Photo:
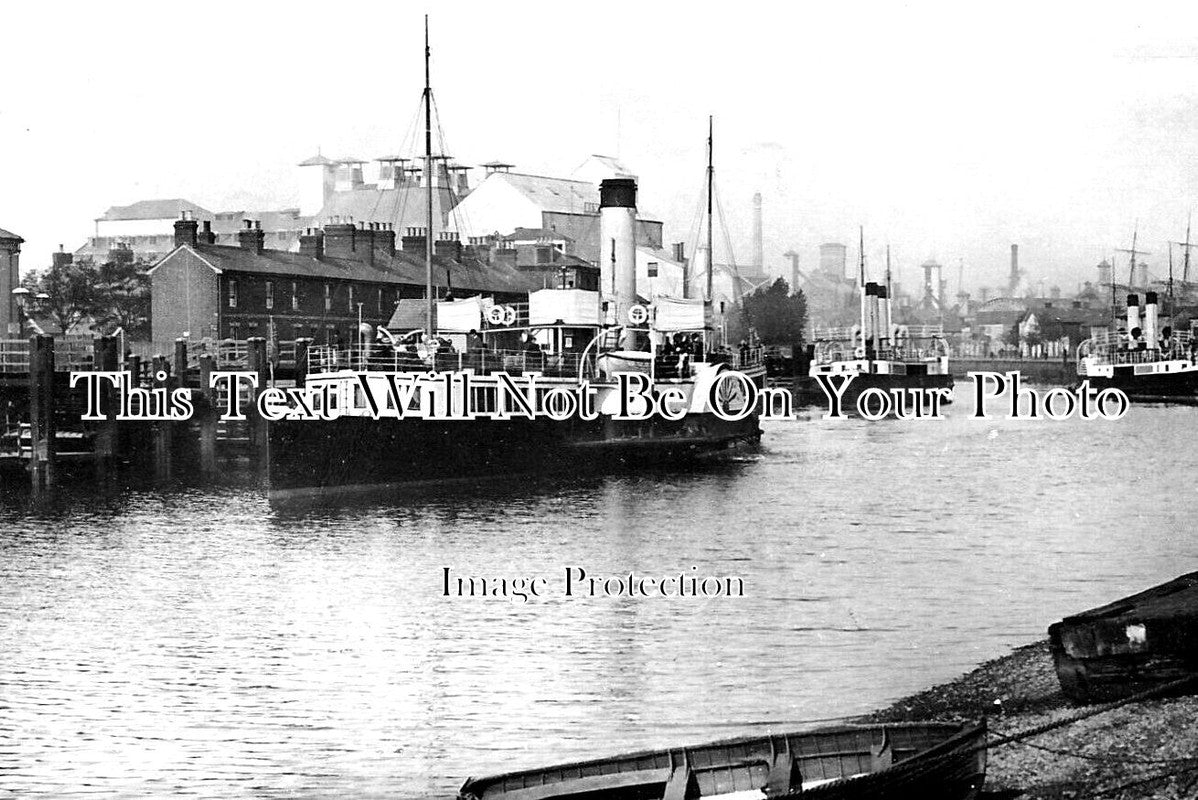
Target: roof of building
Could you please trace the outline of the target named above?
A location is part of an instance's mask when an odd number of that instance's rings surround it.
[[[328,166],[333,165],[338,162],[323,156],[318,150],[317,154],[308,158],[303,161],[299,162],[298,166]]]
[[[261,274],[414,285],[425,285],[425,261],[408,253],[396,252],[395,256],[380,264],[325,256],[319,259],[304,254],[268,249],[259,253],[237,246],[199,244],[188,248],[220,271],[244,272]],[[506,264],[495,263],[487,264],[470,258],[458,262],[434,256],[433,282],[435,286],[478,291],[522,293],[541,288],[540,282]],[[181,248],[177,248],[154,265],[152,270],[172,257]]]
[[[427,227],[427,217],[425,188],[411,183],[399,187],[380,189],[373,185],[362,188],[332,193],[322,209],[309,223],[313,226],[322,226],[336,219],[358,222],[378,222],[390,224],[401,237],[408,227]],[[434,217],[439,227],[457,200],[448,187],[437,187],[433,193],[433,207]]]
[[[512,233],[502,237],[503,241],[507,242],[516,241],[543,241],[541,240],[572,242],[572,238],[555,230],[543,228],[526,228],[518,227]]]
[[[6,239],[15,240],[18,242],[24,242],[23,238],[16,234],[6,230],[0,227],[0,239]]]
[[[268,232],[298,230],[311,226],[311,218],[301,216],[298,207],[271,211],[261,211],[245,210],[216,212],[213,216],[212,229],[218,234],[230,234],[244,228],[244,220],[253,220],[259,223],[261,229]]]
[[[485,180],[502,179],[523,194],[540,209],[544,211],[571,213],[594,213],[599,203],[599,189],[591,183],[567,179],[510,172],[494,172]]]
[[[172,199],[159,199],[139,201],[127,206],[112,206],[98,219],[106,221],[161,219],[179,219],[185,211],[190,211],[195,218],[212,217],[211,212],[185,199],[174,198]]]

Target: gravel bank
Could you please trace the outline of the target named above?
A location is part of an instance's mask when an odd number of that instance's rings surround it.
[[[986,794],[990,798],[1162,798],[1166,800],[1198,797],[1198,696],[1143,701],[1114,709],[1022,742],[990,750]],[[1083,709],[1062,697],[1046,640],[1014,650],[1011,654],[984,664],[956,680],[903,699],[863,719],[870,722],[989,718],[992,736],[1011,734],[1072,715]],[[1178,759],[1190,759],[1189,763],[1173,763]]]

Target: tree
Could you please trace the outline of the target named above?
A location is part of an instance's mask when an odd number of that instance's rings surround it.
[[[78,323],[92,315],[96,307],[96,269],[86,262],[76,263],[60,263],[41,271],[33,271],[26,276],[22,283],[34,296],[45,295],[40,301],[34,301],[33,306],[30,310],[32,315],[50,319],[59,327],[64,334],[69,334]]]
[[[44,270],[27,273],[21,282],[34,298],[40,294],[47,296],[40,301],[33,301],[30,310],[33,316],[51,320],[66,334],[85,319],[91,318],[98,327],[112,331],[121,326],[129,337],[148,335],[150,322],[150,283],[143,263],[129,262],[108,262],[97,268],[89,262],[78,262],[59,262]]]
[[[779,278],[768,287],[761,287],[743,300],[743,312],[747,325],[755,329],[762,342],[766,344],[800,344],[804,339],[807,311],[806,297],[800,289],[792,294],[785,278]]]
[[[123,328],[127,336],[135,338],[149,336],[151,305],[149,276],[145,273],[146,264],[131,262],[107,262],[98,269],[97,277],[94,315],[98,324],[110,330]]]

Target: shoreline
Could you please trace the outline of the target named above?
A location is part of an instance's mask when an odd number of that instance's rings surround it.
[[[1198,761],[1192,761],[1187,772],[1167,776],[1179,768],[1168,759],[1198,759],[1198,696],[1184,696],[1147,700],[1107,711],[1022,742],[1013,743],[990,750],[983,798],[1081,798],[1092,797],[1188,799],[1198,793]],[[858,719],[865,722],[989,719],[991,739],[1064,718],[1085,708],[1073,704],[1062,695],[1046,639],[1016,648],[1004,656],[986,662],[955,679],[911,695]]]

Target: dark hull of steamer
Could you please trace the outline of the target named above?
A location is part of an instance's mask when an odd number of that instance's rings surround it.
[[[1171,372],[1157,371],[1147,372],[1143,364],[1115,365],[1113,377],[1086,376],[1090,387],[1099,391],[1109,388],[1117,389],[1125,393],[1133,402],[1156,402],[1198,405],[1198,368],[1190,368],[1184,371]]]
[[[951,389],[955,386],[952,374],[928,374],[926,365],[907,365],[910,371],[904,374],[857,373],[842,395],[842,406],[847,413],[855,413],[857,400],[863,392],[875,388],[887,392],[912,390]],[[795,389],[796,399],[800,404],[827,406],[828,398],[815,377],[807,376],[796,381]],[[838,384],[843,378],[834,375],[833,380]],[[947,404],[953,401],[949,395],[942,402]]]
[[[715,457],[758,441],[761,434],[756,413],[738,421],[724,421],[712,414],[692,414],[676,422],[655,417],[645,421],[581,420],[554,421],[548,418],[497,420],[480,419],[452,421],[358,417],[343,417],[328,421],[285,420],[270,423],[266,476],[272,500],[314,494],[336,494],[391,485],[484,480],[518,474],[547,474],[683,464],[688,461]]]

